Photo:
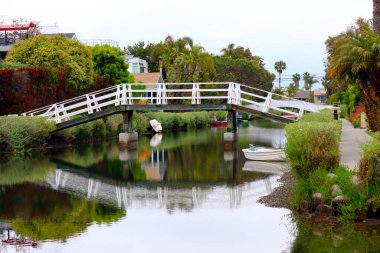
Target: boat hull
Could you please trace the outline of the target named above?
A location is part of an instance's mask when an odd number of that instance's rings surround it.
[[[259,161],[285,161],[285,154],[283,150],[275,150],[277,149],[269,150],[257,151],[253,151],[249,149],[243,149],[243,152],[246,158],[250,160]]]
[[[211,127],[227,127],[227,121],[211,121]]]
[[[158,133],[162,132],[162,127],[161,125],[157,120],[153,119],[154,120],[150,120],[150,124],[153,129],[156,133]]]

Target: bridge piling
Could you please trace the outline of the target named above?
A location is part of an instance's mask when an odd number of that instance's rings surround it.
[[[128,150],[137,148],[138,134],[136,131],[133,131],[133,112],[132,110],[124,112],[123,115],[123,122],[121,131],[122,131],[119,135],[119,145],[121,149],[126,149]]]
[[[227,131],[228,132],[224,133],[224,149],[226,150],[230,150],[234,149],[236,140],[237,140],[237,112],[234,110],[229,110],[227,114]]]

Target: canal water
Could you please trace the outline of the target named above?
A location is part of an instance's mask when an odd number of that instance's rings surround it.
[[[279,147],[285,144],[284,125],[265,120],[256,120],[240,127],[237,148],[226,151],[223,146],[224,128],[204,129],[193,131],[165,133],[161,135],[139,137],[138,149],[134,151],[121,150],[116,141],[80,145],[74,148],[58,149],[45,154],[37,154],[26,157],[3,157],[0,164],[0,252],[219,252],[320,252],[310,246],[323,244],[326,253],[343,245],[345,252],[355,249],[354,243],[347,246],[345,232],[311,226],[304,226],[293,218],[289,209],[269,208],[256,202],[260,197],[269,194],[278,185],[279,173],[285,164],[246,161],[241,150],[251,144]],[[376,232],[369,235],[366,229],[354,235],[359,245],[368,245],[368,240],[374,240],[371,250],[376,247]],[[356,231],[355,227],[347,231]]]

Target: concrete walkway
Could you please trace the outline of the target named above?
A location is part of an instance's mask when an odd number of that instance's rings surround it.
[[[342,118],[342,132],[341,136],[340,145],[341,158],[340,163],[349,167],[351,170],[355,170],[359,161],[361,157],[361,153],[360,144],[372,138],[366,133],[365,129],[354,128],[350,122]]]

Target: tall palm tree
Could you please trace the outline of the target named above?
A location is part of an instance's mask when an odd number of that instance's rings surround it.
[[[346,81],[348,80],[357,84],[363,98],[370,130],[373,131],[380,131],[380,109],[379,111],[380,102],[380,35],[371,29],[370,23],[360,19],[356,21],[356,26],[351,26],[346,32],[334,37],[330,37],[326,42],[328,55],[327,73],[328,77],[339,81]],[[374,3],[380,1],[374,1]]]
[[[378,34],[380,34],[380,0],[373,0],[373,27],[374,31]]]
[[[279,74],[279,89],[281,86],[281,76],[282,72],[286,69],[286,63],[283,61],[282,60],[275,62],[274,69],[275,67],[275,69]]]
[[[303,74],[304,86],[305,90],[311,90],[311,89],[314,84],[319,82],[316,78],[315,80],[315,75],[311,75],[310,73],[306,72]]]
[[[235,44],[233,43],[231,43],[227,45],[227,47],[222,49],[221,52],[222,52],[224,57],[232,57],[233,52],[235,49]]]
[[[299,88],[299,83],[301,79],[301,78],[300,74],[296,73],[292,75],[292,79],[296,87],[297,85]]]

